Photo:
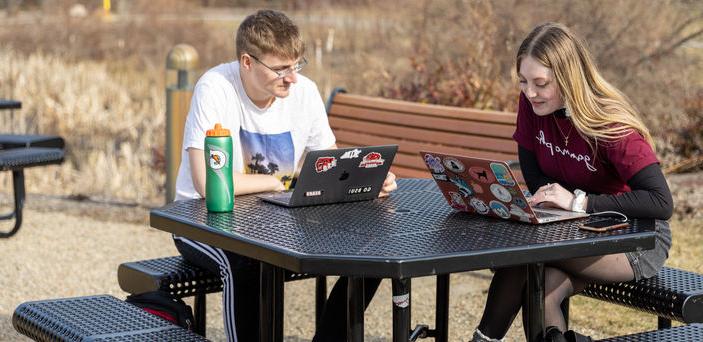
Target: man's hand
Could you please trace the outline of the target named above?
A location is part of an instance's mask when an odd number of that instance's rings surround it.
[[[392,172],[388,172],[387,176],[384,182],[381,190],[378,197],[385,197],[389,196],[390,192],[395,191],[398,187],[396,181],[396,177]]]

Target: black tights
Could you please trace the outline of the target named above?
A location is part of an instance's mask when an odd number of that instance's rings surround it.
[[[545,266],[545,326],[556,326],[562,331],[566,330],[566,323],[560,306],[564,299],[583,290],[587,283],[602,282],[622,282],[634,279],[634,274],[625,254],[615,254],[598,257],[590,257],[566,260],[550,263]],[[521,307],[523,307],[527,272],[526,265],[497,269],[490,286],[483,315],[478,328],[483,334],[489,337],[499,339],[504,337]],[[525,317],[523,309],[523,322]]]

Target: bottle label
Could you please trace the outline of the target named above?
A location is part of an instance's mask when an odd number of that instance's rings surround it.
[[[220,169],[223,167],[227,164],[226,155],[222,151],[214,150],[211,149],[210,152],[209,161],[209,165],[211,169],[216,170]]]

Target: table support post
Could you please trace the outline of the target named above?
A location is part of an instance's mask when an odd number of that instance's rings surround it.
[[[283,306],[284,270],[267,263],[261,262],[260,267],[261,286],[260,293],[260,320],[259,337],[261,342],[283,342]]]
[[[528,264],[526,293],[527,299],[527,325],[526,330],[529,341],[542,341],[544,334],[544,298],[545,294],[544,281],[544,263]]]
[[[435,338],[436,342],[448,342],[448,331],[449,309],[449,293],[450,287],[449,274],[441,274],[437,275],[436,292],[436,305],[435,328],[436,333]]]
[[[316,277],[316,298],[315,302],[316,310],[315,322],[316,332],[321,331],[322,325],[322,316],[327,298],[327,285],[326,276],[322,275]]]
[[[392,279],[392,291],[393,313],[393,342],[407,342],[410,336],[411,306],[411,278],[406,278],[404,279]]]
[[[347,342],[363,342],[364,338],[364,281],[362,277],[348,277],[347,302],[347,308],[348,312],[347,323]]]

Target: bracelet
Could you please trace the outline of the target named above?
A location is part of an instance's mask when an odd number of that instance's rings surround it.
[[[584,202],[587,194],[583,191],[578,189],[575,189],[574,193],[574,197],[571,206],[571,210],[575,212],[583,213],[587,212],[586,211],[583,207]]]

